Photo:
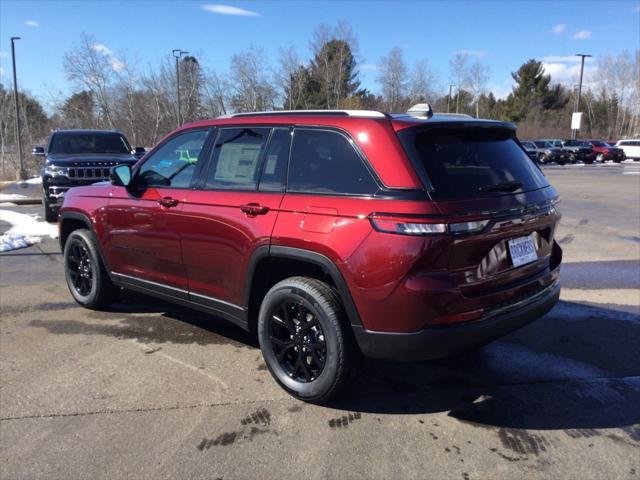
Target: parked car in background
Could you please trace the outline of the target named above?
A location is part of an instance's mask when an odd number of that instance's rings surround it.
[[[616,143],[616,147],[621,149],[624,151],[626,158],[632,159],[636,161],[640,159],[640,139],[624,139],[626,140],[621,140]]]
[[[625,159],[625,154],[622,149],[617,147],[613,147],[607,143],[602,140],[588,140],[587,142],[591,145],[595,154],[595,160],[601,162],[611,160],[618,163]]]
[[[564,140],[562,139],[541,139],[541,141],[548,143],[551,147],[558,148],[562,149]]]
[[[521,143],[527,154],[534,162],[538,162],[539,160],[539,154],[538,149],[533,141],[521,141]]]
[[[536,140],[532,143],[534,143],[538,150],[538,157],[540,163],[550,163],[554,162],[560,165],[566,164],[569,160],[568,155],[562,148],[555,147],[551,142],[544,140]]]
[[[427,104],[396,115],[373,111],[285,111],[236,114],[186,125],[170,134],[135,166],[121,165],[112,170],[112,182],[70,189],[61,208],[60,235],[66,283],[75,302],[92,310],[107,306],[120,286],[223,317],[248,331],[256,331],[264,361],[273,378],[289,393],[307,401],[324,402],[337,396],[353,377],[359,355],[392,360],[423,360],[445,357],[489,341],[528,324],[548,312],[559,300],[562,250],[553,237],[561,215],[556,208],[559,195],[521,149],[512,123],[433,114]]]
[[[595,162],[596,156],[591,145],[587,142],[580,140],[572,140],[568,139],[563,141],[563,150],[568,153],[570,162],[582,161],[587,164]]]
[[[79,129],[66,129],[52,132],[46,147],[33,147],[32,155],[43,156],[45,160],[41,173],[42,179],[44,215],[46,222],[56,221],[64,195],[72,187],[91,184],[109,179],[111,167],[120,164],[133,165],[144,152],[143,148],[139,147],[132,149],[128,141],[121,132],[113,130]]]

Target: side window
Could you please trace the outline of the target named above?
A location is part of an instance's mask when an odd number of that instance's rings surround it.
[[[210,167],[207,175],[206,188],[213,189],[256,190],[258,181],[260,160],[264,151],[271,129],[265,128],[238,127],[221,129],[215,144]]]
[[[292,143],[291,160],[288,177],[288,191],[304,193],[373,194],[377,191],[378,187],[360,157],[355,150],[350,140],[337,132],[325,130],[307,129],[296,129]]]
[[[274,130],[268,145],[267,152],[263,164],[262,173],[259,184],[259,191],[264,191],[279,192],[283,191],[285,175],[289,156],[291,137],[291,133],[289,129],[278,128]]]
[[[148,158],[138,172],[136,181],[138,185],[176,188],[189,188],[197,163],[200,159],[204,144],[208,134],[208,130],[196,130],[179,134],[169,140]]]

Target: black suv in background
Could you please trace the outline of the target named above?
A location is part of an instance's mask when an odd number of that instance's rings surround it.
[[[57,130],[52,133],[47,144],[46,150],[42,147],[34,147],[32,153],[38,156],[45,156],[45,161],[41,172],[42,178],[44,214],[46,222],[52,222],[57,220],[59,210],[65,193],[69,188],[109,180],[110,170],[114,165],[125,164],[133,165],[145,152],[144,148],[138,147],[133,149],[124,135],[116,130],[76,129]]]
[[[562,141],[563,150],[568,153],[570,161],[574,162],[581,161],[587,164],[591,164],[595,162],[596,156],[591,145],[587,142],[580,140],[571,140],[570,139]]]

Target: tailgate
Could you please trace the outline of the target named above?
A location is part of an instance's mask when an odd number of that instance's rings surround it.
[[[520,281],[527,282],[533,277],[549,269],[555,228],[560,216],[555,207],[557,196],[552,186],[532,192],[506,195],[483,199],[437,202],[436,204],[443,213],[460,220],[484,218],[489,220],[488,225],[479,233],[451,237],[450,253],[448,267],[463,292],[467,296],[486,295],[507,285],[512,286]],[[530,259],[525,263],[515,267],[509,242],[524,237],[531,238],[537,259]]]

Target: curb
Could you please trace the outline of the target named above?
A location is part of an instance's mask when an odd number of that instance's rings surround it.
[[[1,203],[11,203],[17,205],[35,205],[43,203],[41,198],[24,198],[22,199],[17,199],[7,200],[3,202],[0,202]]]

